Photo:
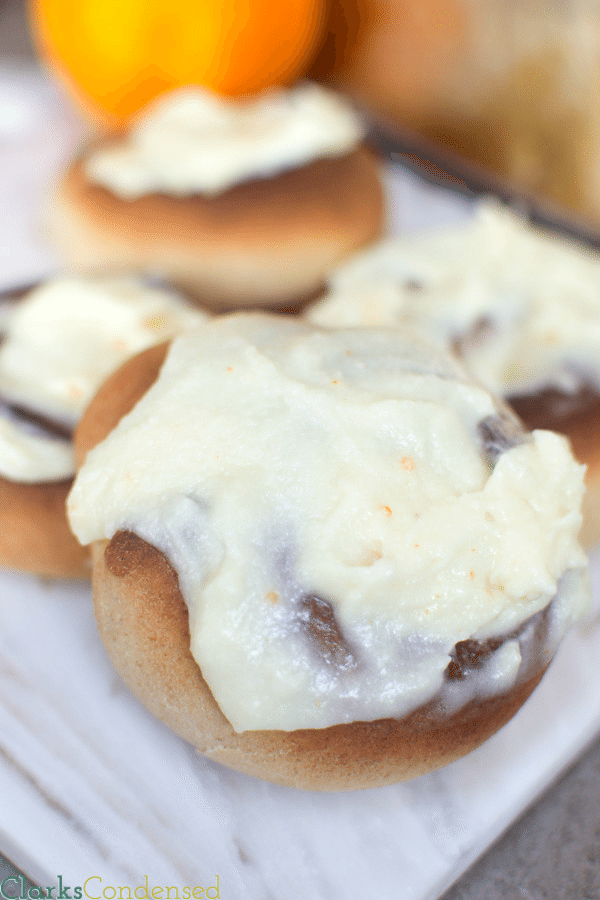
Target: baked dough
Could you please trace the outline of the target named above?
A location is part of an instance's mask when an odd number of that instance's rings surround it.
[[[132,533],[118,533],[110,543],[100,542],[94,545],[94,602],[99,631],[114,665],[138,698],[156,715],[208,757],[234,769],[280,784],[311,790],[348,790],[375,787],[410,779],[447,764],[474,749],[507,722],[527,698],[542,676],[540,671],[503,696],[472,701],[456,713],[445,717],[434,705],[421,709],[401,720],[391,719],[293,731],[257,731],[235,732],[218,707],[191,653],[187,610],[179,590],[177,576],[163,555]]]
[[[88,551],[75,540],[68,526],[65,513],[65,503],[73,480],[32,484],[19,483],[0,477],[0,568],[34,573],[43,576],[61,578],[89,578],[91,566]]]
[[[49,227],[52,238],[71,267],[80,272],[108,271],[155,273],[175,283],[207,307],[220,310],[244,306],[292,308],[313,297],[323,288],[326,274],[350,254],[378,236],[383,226],[384,206],[377,159],[364,148],[332,159],[322,159],[273,177],[243,182],[216,196],[175,197],[156,193],[124,201],[107,189],[91,182],[85,172],[85,157],[95,148],[89,148],[67,171],[54,196],[49,213]]]
[[[172,294],[147,288],[134,280],[86,281],[63,277],[12,298],[17,305],[7,311],[7,335],[0,359],[0,389],[4,406],[0,423],[2,451],[0,482],[0,567],[49,577],[90,578],[91,567],[88,551],[75,540],[67,523],[65,508],[74,470],[70,433],[86,401],[104,376],[136,350],[203,319],[200,311],[189,309]]]
[[[483,699],[471,699],[457,711],[448,712],[437,698],[403,718],[343,724],[320,729],[235,731],[218,707],[191,653],[187,609],[180,591],[176,573],[164,555],[131,531],[121,530],[109,540],[95,541],[92,546],[95,611],[100,633],[114,665],[133,692],[156,715],[208,757],[233,768],[281,784],[312,790],[344,790],[373,787],[409,779],[457,759],[482,743],[511,718],[538,683],[550,659],[545,648],[547,622],[544,613],[539,619],[531,652],[535,663],[529,666],[527,677],[505,693]],[[148,350],[131,359],[105,383],[82,419],[75,438],[78,466],[82,465],[90,449],[103,440],[153,384],[166,355],[167,345]],[[486,652],[485,646],[467,640],[465,648],[456,648],[455,659],[448,668],[448,678],[461,677],[461,666],[477,666],[477,657]]]

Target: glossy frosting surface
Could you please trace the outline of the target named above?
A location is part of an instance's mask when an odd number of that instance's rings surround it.
[[[96,280],[64,277],[47,283],[16,304],[4,323],[5,333],[0,349],[0,396],[6,405],[0,408],[0,474],[13,480],[34,482],[69,477],[75,471],[71,444],[14,415],[9,407],[16,406],[60,424],[67,436],[97,389],[109,374],[129,356],[202,320],[204,313],[188,308],[175,294],[146,286],[132,279]]]
[[[389,327],[410,325],[425,335],[459,351],[473,376],[502,397],[536,392],[549,387],[569,393],[578,391],[583,382],[600,390],[600,256],[528,225],[521,217],[488,200],[480,205],[470,223],[414,236],[391,238],[358,256],[332,275],[329,294],[307,314],[311,322],[332,327],[362,326]]]
[[[354,150],[364,135],[364,126],[359,116],[342,97],[315,84],[303,83],[295,87],[265,92],[252,99],[236,100],[220,97],[198,88],[183,89],[163,97],[146,110],[132,127],[126,138],[98,148],[85,161],[87,177],[126,200],[156,192],[179,196],[216,194],[248,179],[269,177],[287,169],[298,167],[322,157],[342,155]]]
[[[519,676],[523,646],[511,635],[555,598],[551,630],[554,639],[578,616],[587,602],[586,560],[577,540],[583,474],[563,438],[545,431],[526,436],[485,390],[469,381],[460,366],[409,332],[371,329],[322,330],[293,319],[259,314],[237,314],[212,320],[175,340],[157,382],[103,443],[90,452],[69,499],[69,516],[76,535],[85,543],[129,529],[163,551],[175,567],[189,611],[193,653],[219,705],[236,729],[324,727],[334,723],[404,714],[443,691],[450,654],[458,640],[507,636],[476,676],[450,687],[448,703],[466,702],[473,694],[506,690]]]

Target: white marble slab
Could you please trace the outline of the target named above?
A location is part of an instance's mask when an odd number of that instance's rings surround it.
[[[312,794],[276,787],[226,770],[203,759],[146,712],[129,693],[109,665],[95,630],[88,587],[0,573],[0,849],[38,883],[52,886],[62,876],[64,885],[87,887],[90,897],[123,886],[163,886],[187,887],[218,885],[222,900],[342,900],[357,898],[420,900],[437,897],[600,731],[600,626],[596,619],[566,641],[539,689],[506,728],[469,757],[441,771],[405,785],[350,794]],[[56,169],[75,143],[81,126],[36,72],[0,72],[0,287],[46,274],[58,266],[40,231],[40,210]],[[468,214],[465,202],[420,184],[412,175],[389,174],[393,227],[406,229],[459,219]],[[594,560],[595,596],[600,597],[600,555]]]
[[[107,660],[95,630],[88,588],[64,583],[42,583],[21,575],[0,575],[0,847],[34,879],[48,886],[62,873],[65,884],[82,885],[88,877],[101,876],[104,885],[140,885],[146,873],[151,885],[204,885],[219,875],[221,897],[231,900],[272,898],[328,900],[356,896],[418,900],[436,897],[574,757],[600,729],[600,629],[597,621],[568,638],[540,687],[517,716],[500,733],[469,757],[439,772],[404,785],[350,794],[314,794],[276,787],[224,769],[201,758],[151,716],[127,691]],[[600,557],[593,566],[597,583],[600,578]]]

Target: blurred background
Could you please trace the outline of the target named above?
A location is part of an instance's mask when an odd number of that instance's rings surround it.
[[[506,179],[518,192],[531,193],[569,209],[596,228],[600,226],[600,107],[596,100],[600,92],[600,6],[596,0],[519,0],[513,4],[498,0],[329,0],[327,19],[310,70],[313,77],[345,90],[371,111]],[[26,59],[32,52],[21,0],[0,0],[0,53],[6,59]],[[60,52],[50,53],[55,70],[60,69]]]
[[[0,53],[3,61],[15,62],[32,59],[33,51],[25,13],[25,5],[23,0],[1,0],[0,5]]]
[[[334,0],[330,28],[339,35],[334,53],[330,36],[314,66],[320,76],[344,87],[376,112],[408,126],[420,134],[509,180],[516,189],[537,194],[572,209],[598,226],[600,219],[600,114],[597,100],[600,86],[600,7],[596,0],[515,0],[357,0]]]

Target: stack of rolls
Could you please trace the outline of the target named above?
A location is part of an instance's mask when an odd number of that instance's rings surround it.
[[[586,614],[590,591],[587,563],[580,541],[584,469],[559,433],[527,429],[505,401],[540,392],[554,419],[554,394],[574,396],[575,407],[594,391],[592,313],[580,295],[559,315],[560,302],[533,292],[539,266],[546,266],[544,245],[526,230],[513,245],[512,225],[496,211],[483,212],[469,230],[426,244],[376,246],[385,219],[379,164],[361,145],[365,127],[352,109],[323,89],[306,83],[251,99],[223,100],[196,89],[174,92],[140,113],[124,134],[106,136],[82,151],[57,188],[52,215],[52,231],[73,268],[89,275],[49,284],[15,306],[0,353],[0,390],[7,403],[5,440],[17,462],[0,480],[8,512],[2,564],[50,575],[85,575],[91,557],[95,613],[106,650],[128,686],[151,711],[208,757],[263,779],[314,791],[373,787],[415,777],[461,757],[495,733],[520,708],[544,674],[564,634]],[[183,286],[208,313],[193,310],[168,292],[113,278],[115,272],[141,273]],[[591,268],[575,254],[551,278],[560,297]],[[302,316],[278,311],[297,308],[329,285],[328,294]],[[571,352],[584,330],[590,338],[575,360]]]
[[[128,356],[198,321],[209,307],[239,305],[291,306],[314,295],[323,285],[327,273],[350,253],[381,234],[384,215],[378,161],[361,146],[366,126],[348,102],[319,86],[304,83],[240,100],[225,99],[191,86],[164,96],[139,114],[127,133],[105,135],[84,150],[63,175],[50,204],[50,230],[71,274],[42,286],[10,310],[0,349],[0,395],[3,399],[1,487],[4,499],[0,564],[45,576],[82,577],[89,574],[89,556],[73,539],[66,522],[64,504],[74,471],[71,437],[75,425],[98,385]],[[186,286],[184,303],[167,284]],[[191,299],[199,309],[193,313],[187,304]],[[142,273],[147,284],[131,279]],[[152,283],[167,285],[165,289],[147,287]]]

